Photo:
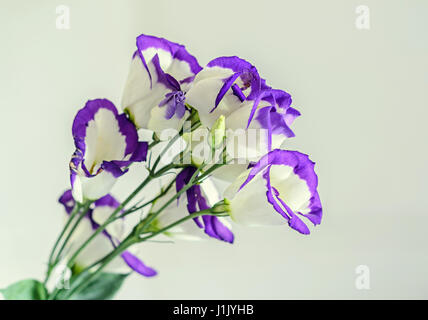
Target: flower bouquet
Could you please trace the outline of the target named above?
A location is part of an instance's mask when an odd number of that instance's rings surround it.
[[[232,222],[249,226],[286,224],[301,234],[310,234],[309,222],[315,225],[321,223],[322,211],[313,162],[302,152],[284,150],[285,140],[294,136],[291,126],[300,113],[292,105],[290,93],[270,87],[252,64],[235,56],[215,58],[203,68],[184,46],[164,39],[141,34],[137,40],[121,104],[122,113],[107,99],[90,100],[77,112],[72,127],[75,149],[70,162],[70,189],[64,192],[59,199],[64,208],[66,221],[48,257],[45,281],[30,279],[17,282],[0,291],[6,299],[111,299],[130,273],[135,272],[145,277],[154,277],[158,272],[148,265],[140,244],[158,237],[192,240],[211,238],[233,244]],[[144,166],[144,173],[138,177],[139,183],[124,199],[118,199],[109,193],[117,181],[131,175],[134,166]]]

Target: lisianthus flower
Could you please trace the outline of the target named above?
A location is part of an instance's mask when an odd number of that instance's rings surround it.
[[[136,128],[127,118],[125,114],[119,114],[113,103],[106,99],[89,100],[77,114],[74,120],[72,129],[76,150],[73,155],[70,164],[71,183],[74,199],[81,202],[85,199],[95,200],[109,193],[117,178],[124,174],[131,163],[145,160],[147,152],[147,142],[139,142]]]
[[[126,222],[124,218],[116,220],[107,226],[105,230],[94,238],[89,244],[77,257],[75,264],[75,269],[80,270],[91,265],[111,252],[116,247],[117,247],[124,238],[126,229]],[[65,259],[84,243],[99,226],[104,223],[119,205],[119,202],[108,194],[94,202],[93,206],[86,215],[77,228],[71,238],[67,249],[67,253]],[[136,250],[133,247],[123,252],[121,256],[112,261],[107,267],[106,272],[126,273],[132,270],[144,276],[150,277],[157,274],[155,270],[147,266],[138,258]],[[71,190],[68,190],[60,197],[59,202],[64,205],[65,210],[69,215],[75,204]]]
[[[137,51],[134,53],[128,77],[123,94],[122,106],[129,115],[137,127],[152,130],[159,134],[162,130],[172,128],[177,130],[181,128],[189,113],[185,106],[186,93],[194,77],[201,69],[195,57],[188,53],[184,46],[164,39],[142,34],[136,39]]]
[[[217,58],[208,63],[206,67],[196,75],[192,86],[186,96],[187,103],[197,110],[202,125],[210,130],[220,116],[225,116],[226,126],[226,141],[229,156],[233,159],[241,158],[254,160],[274,149],[280,147],[286,138],[293,137],[294,134],[290,127],[295,118],[301,114],[290,106],[292,101],[291,96],[284,91],[273,89],[266,84],[265,80],[261,78],[256,68],[248,62],[235,56]]]
[[[320,224],[322,216],[322,207],[317,189],[318,179],[314,169],[314,163],[306,155],[296,151],[289,151],[276,149],[267,154],[238,177],[234,183],[228,187],[224,194],[225,198],[229,201],[230,216],[235,222],[247,225],[272,225],[288,223],[290,227],[303,234],[309,234],[310,230],[305,222],[310,221],[315,225]]]
[[[199,185],[195,185],[188,189],[184,195],[183,193],[177,201],[170,204],[156,219],[154,225],[160,229],[192,213],[211,208],[214,204],[220,200],[220,196],[214,185],[210,179],[206,179]],[[191,240],[199,240],[204,238],[201,228],[210,237],[233,244],[234,236],[230,229],[231,227],[227,220],[223,217],[218,217],[210,215],[205,215],[195,218],[191,221],[189,220],[174,227],[165,232],[165,235],[178,239]],[[190,166],[182,170],[176,177],[175,190],[172,187],[165,196],[157,200],[150,211],[154,212],[165,204],[175,193],[180,191],[190,180],[197,168]]]

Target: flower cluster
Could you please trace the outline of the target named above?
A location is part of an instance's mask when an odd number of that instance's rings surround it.
[[[63,297],[70,297],[83,289],[102,269],[122,273],[133,270],[145,276],[153,276],[157,272],[141,262],[136,245],[159,235],[180,239],[216,239],[233,244],[235,237],[231,230],[231,222],[250,226],[286,224],[302,234],[310,234],[309,224],[321,224],[322,208],[317,188],[318,182],[313,163],[306,154],[283,149],[287,139],[295,136],[291,128],[300,112],[291,106],[292,100],[289,93],[271,87],[252,64],[236,56],[215,58],[204,67],[182,45],[152,36],[140,35],[137,40],[121,103],[122,114],[109,99],[90,100],[76,115],[72,129],[76,149],[70,161],[71,190],[67,190],[60,198],[68,217],[67,223],[49,259],[48,277],[55,266],[64,261],[78,279],[81,274],[83,281]],[[125,176],[130,167],[139,163],[146,168],[147,175],[129,196],[119,203],[110,193],[117,180]],[[140,219],[129,219],[134,212],[140,212]],[[57,298],[61,290],[57,288],[50,297]],[[151,134],[149,138],[143,138],[142,132]],[[153,193],[150,197],[143,191],[148,189]]]

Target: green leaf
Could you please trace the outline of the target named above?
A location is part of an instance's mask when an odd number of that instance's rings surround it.
[[[36,280],[30,279],[26,279],[28,280],[23,280],[10,285],[6,288],[0,290],[6,300],[45,300],[47,297],[47,291],[43,284]]]
[[[102,273],[93,280],[82,290],[72,297],[73,300],[108,300],[114,297],[116,293],[122,285],[128,274]]]

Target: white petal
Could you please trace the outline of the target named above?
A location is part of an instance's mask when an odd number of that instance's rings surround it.
[[[240,175],[236,180],[225,192],[225,196],[230,202],[230,215],[233,221],[237,223],[249,226],[274,225],[281,225],[287,222],[272,206],[267,200],[266,193],[266,182],[260,173],[250,181],[245,187],[240,190],[239,189],[248,176],[250,170],[248,170]]]
[[[77,175],[76,177],[75,186],[80,184],[81,186],[82,194],[84,199],[96,200],[108,194],[115,183],[117,179],[110,173],[104,170],[94,177],[90,178],[83,176]],[[76,187],[73,187],[73,197],[76,192],[75,191]]]
[[[212,206],[216,203],[221,200],[221,197],[217,187],[216,186],[212,180],[213,179],[207,178],[200,184],[202,192],[204,197],[207,201],[207,204]]]
[[[269,151],[268,146],[268,130],[260,126],[259,122],[253,118],[247,130],[248,121],[253,105],[253,101],[246,101],[241,104],[240,108],[233,112],[226,118],[227,136],[227,148],[228,154],[231,158],[238,159],[257,160]],[[279,146],[284,140],[283,136],[273,135],[272,140],[272,149]],[[265,107],[266,103],[262,101],[257,108]]]
[[[187,203],[186,195],[185,194],[181,196],[178,206],[176,200],[165,209],[163,211],[156,219],[156,226],[159,228],[163,228],[180,219],[184,217],[189,215],[186,205]],[[184,240],[200,240],[203,235],[203,230],[198,227],[193,220],[189,220],[173,228],[172,228],[163,234],[177,239]],[[167,194],[156,202],[152,209],[153,212],[160,208],[169,199],[175,194],[175,189],[173,186]]]
[[[218,66],[214,67],[206,67],[198,73],[195,77],[194,82],[197,83],[204,80],[211,79],[226,79],[233,75],[233,70],[225,68],[217,67]]]
[[[247,170],[248,164],[228,164],[230,165],[225,165],[217,169],[213,172],[213,177],[214,177],[220,180],[232,183],[234,181],[244,172]]]
[[[76,263],[81,269],[89,266],[111,252],[114,248],[109,239],[101,233],[95,237],[83,251],[79,255],[76,260]],[[93,231],[90,221],[85,218],[81,222],[70,240],[70,244],[68,247],[68,258],[92,235]],[[126,272],[130,268],[126,268],[126,264],[122,262],[120,256],[114,260],[112,262],[105,271],[110,272]]]
[[[191,149],[191,160],[194,165],[199,166],[203,163],[209,163],[211,160],[211,148],[207,141],[208,136],[209,132],[206,128],[202,127],[193,131],[188,137],[188,144]]]
[[[136,55],[131,62],[128,76],[123,93],[122,100],[122,104],[123,108],[128,108],[139,100],[143,97],[150,91],[151,87],[151,83],[150,76],[143,64],[140,58]]]
[[[294,212],[300,212],[304,214],[309,212],[308,206],[312,195],[305,180],[299,178],[299,176],[294,173],[292,167],[280,165],[273,165],[270,172],[271,182],[272,186],[276,188],[279,192],[280,197],[290,208]]]
[[[184,61],[176,59],[173,59],[172,63],[170,65],[167,69],[162,69],[167,73],[173,76],[176,80],[181,80],[185,79],[194,75],[188,63]]]
[[[168,119],[165,118],[165,114],[167,110],[167,106],[159,107],[157,106],[152,109],[150,113],[150,117],[146,113],[146,117],[150,119],[147,126],[148,129],[153,131],[159,136],[161,135],[163,130],[174,129],[178,131],[183,125],[189,115],[189,113],[187,110],[182,118],[178,118],[176,113],[172,118]]]
[[[147,65],[151,74],[149,74],[138,56],[132,60],[129,74],[122,97],[122,108],[128,110],[134,123],[140,128],[147,128],[149,119],[148,114],[150,114],[151,109],[157,106],[164,98],[169,91],[163,84],[157,82],[157,75],[153,65],[150,61]]]
[[[156,226],[159,228],[163,228],[180,219],[189,215],[187,208],[187,199],[185,194],[180,197],[180,202],[175,201],[166,208],[156,219]],[[176,239],[185,240],[200,240],[210,238],[204,232],[204,230],[198,227],[193,220],[187,220],[187,221],[165,232],[165,235]],[[207,201],[207,205],[212,205],[220,200],[220,195],[215,185],[210,179],[206,179],[201,185],[203,195]],[[174,187],[152,207],[152,213],[165,204],[167,200],[171,198],[176,193]],[[226,222],[222,218],[221,222]]]
[[[220,115],[230,115],[231,109],[236,108],[236,105],[240,103],[239,99],[233,96],[226,94],[226,95],[217,107],[212,113],[210,112],[215,106],[215,101],[220,90],[224,84],[224,80],[234,73],[229,69],[217,68],[207,68],[198,73],[194,81],[192,86],[186,95],[186,102],[198,111],[200,119],[203,125],[209,128],[211,128]]]
[[[235,197],[241,186],[246,180],[247,179],[251,169],[246,169],[248,170],[243,171],[226,189],[224,192],[224,197],[227,199],[231,199]]]
[[[81,179],[79,175],[77,173],[74,178],[74,181],[72,187],[72,195],[75,201],[81,203],[82,203],[84,198],[83,196],[83,192]]]
[[[121,159],[125,156],[126,143],[125,136],[121,134],[118,122],[114,114],[109,109],[101,108],[96,113],[93,120],[89,122],[86,131],[85,144],[86,148],[85,153],[85,166],[91,174],[95,173],[103,161],[108,161]]]
[[[162,69],[162,70],[166,71],[171,65],[173,61],[170,51],[164,50],[160,48],[156,48],[150,47],[143,50],[141,51],[147,64],[149,64],[153,57],[157,54],[159,58],[159,62]]]
[[[92,215],[93,220],[100,225],[102,225],[110,216],[115,210],[115,208],[108,206],[98,206],[94,208]],[[117,219],[106,227],[107,232],[113,237],[117,239],[122,240],[124,234],[124,230],[125,228],[123,219]]]

